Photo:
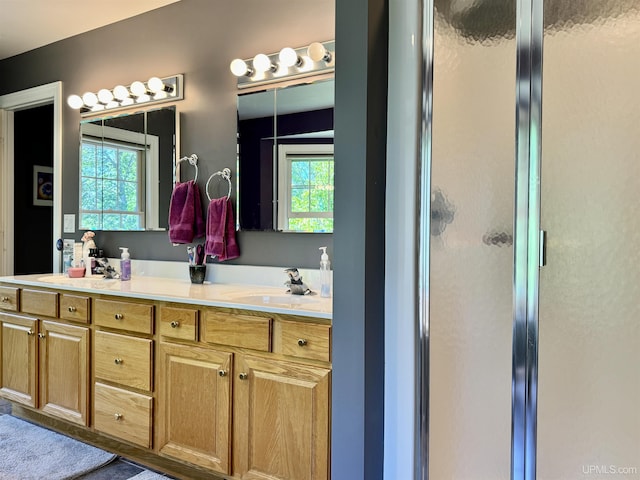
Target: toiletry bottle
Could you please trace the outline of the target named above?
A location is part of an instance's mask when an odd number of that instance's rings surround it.
[[[122,251],[120,265],[120,271],[121,269],[120,278],[123,281],[127,281],[131,279],[131,266],[130,255],[128,251],[128,247],[119,247]]]
[[[326,252],[327,247],[321,247],[318,249],[323,252],[321,256],[320,267],[320,279],[321,283],[320,296],[326,298],[330,297],[330,263],[328,255]]]

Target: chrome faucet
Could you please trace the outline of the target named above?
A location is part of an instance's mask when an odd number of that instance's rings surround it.
[[[284,270],[288,275],[289,278],[285,284],[288,288],[287,292],[296,295],[306,295],[311,293],[311,291],[308,287],[303,281],[301,277],[297,268],[288,268]]]

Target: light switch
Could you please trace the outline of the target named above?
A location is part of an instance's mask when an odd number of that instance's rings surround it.
[[[75,214],[64,214],[64,233],[75,233]]]

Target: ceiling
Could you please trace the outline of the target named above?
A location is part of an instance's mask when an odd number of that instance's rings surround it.
[[[18,0],[0,0],[0,60],[12,56],[82,33],[161,7],[180,0]]]

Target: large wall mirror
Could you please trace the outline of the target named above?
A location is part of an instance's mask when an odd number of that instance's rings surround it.
[[[260,91],[238,95],[238,152],[239,190],[238,207],[240,228],[244,230],[273,230],[287,232],[306,232],[333,233],[334,163],[333,140],[334,78],[325,78],[301,84],[270,88]]]
[[[79,230],[143,231],[167,229],[169,205],[173,183],[176,154],[176,131],[178,123],[175,105],[162,108],[102,118],[94,118],[83,120],[80,125],[80,149]]]

